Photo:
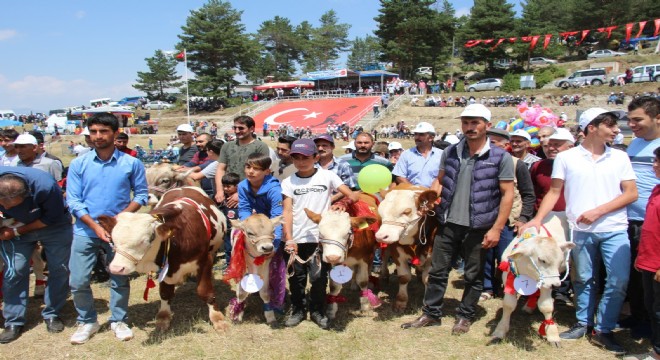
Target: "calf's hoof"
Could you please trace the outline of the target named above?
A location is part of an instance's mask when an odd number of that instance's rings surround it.
[[[407,304],[407,302],[396,301],[394,305],[393,306],[393,310],[398,313],[403,312],[405,311]]]
[[[169,329],[171,324],[172,315],[171,313],[163,312],[159,312],[156,317],[156,329],[160,331],[165,331]]]
[[[551,347],[556,348],[561,348],[562,346],[561,347],[561,342],[559,341],[548,341],[548,343],[549,343]]]
[[[487,346],[496,345],[501,344],[503,340],[501,338],[497,337],[492,337],[488,343],[487,342]]]

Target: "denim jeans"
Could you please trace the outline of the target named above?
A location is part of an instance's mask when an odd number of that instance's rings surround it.
[[[428,282],[424,296],[423,312],[427,315],[437,319],[442,316],[442,308],[444,296],[448,285],[448,276],[452,266],[452,258],[458,253],[462,254],[465,262],[464,269],[464,292],[458,309],[457,316],[472,321],[476,312],[476,306],[483,289],[483,275],[486,251],[482,247],[482,241],[487,229],[479,230],[450,223],[448,223],[439,229],[441,233],[435,237],[432,256],[432,265],[428,278]]]
[[[494,247],[487,250],[484,268],[484,274],[483,291],[491,292],[494,294],[499,294],[502,286],[501,279],[496,277],[497,264],[501,262],[503,253],[509,245],[515,236],[514,230],[514,226],[505,226],[501,232],[498,244]]]
[[[3,286],[4,300],[3,315],[5,319],[5,326],[12,325],[24,326],[26,321],[25,316],[28,296],[30,272],[30,260],[37,242],[41,243],[47,259],[49,274],[44,297],[45,306],[42,312],[42,318],[47,319],[59,316],[59,312],[65,304],[68,294],[68,280],[69,271],[68,266],[73,233],[71,224],[62,224],[48,227],[30,232],[8,241],[0,241],[3,256],[9,256],[10,262],[5,261],[4,280]],[[8,268],[13,262],[13,269]]]
[[[97,321],[97,313],[94,306],[94,300],[90,284],[92,270],[97,260],[97,254],[102,247],[105,250],[107,255],[107,263],[111,262],[114,256],[114,252],[109,243],[107,243],[98,238],[75,234],[73,240],[69,265],[71,273],[70,278],[70,286],[73,297],[74,305],[78,313],[77,321],[80,323],[93,323]],[[126,322],[130,289],[129,276],[110,274],[110,301],[109,306],[111,313],[110,322]]]
[[[630,246],[626,230],[610,232],[593,233],[578,231],[573,231],[573,239],[576,246],[571,253],[575,271],[575,276],[573,284],[576,296],[576,318],[579,323],[594,326],[594,315],[596,311],[597,298],[598,294],[599,266],[601,258],[605,266],[606,276],[604,291],[598,307],[595,330],[599,332],[608,333],[615,328],[626,293],[630,268]]]
[[[655,273],[643,270],[641,272],[642,281],[644,289],[644,300],[647,313],[650,314],[652,333],[651,344],[655,353],[660,355],[660,283],[654,280]]]

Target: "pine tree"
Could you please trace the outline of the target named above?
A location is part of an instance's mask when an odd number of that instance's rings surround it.
[[[180,41],[176,48],[180,50],[187,49],[188,66],[195,75],[189,82],[190,94],[212,96],[230,95],[232,87],[238,83],[233,78],[239,71],[247,69],[254,64],[254,59],[258,58],[258,42],[245,33],[245,27],[241,22],[242,11],[234,10],[229,2],[224,2],[220,0],[210,0],[198,10],[191,10],[190,14],[182,28],[183,33],[178,36]]]
[[[347,68],[354,70],[364,70],[369,65],[376,64],[378,61],[381,54],[381,49],[377,38],[368,35],[363,38],[357,37],[352,43],[351,53],[349,55],[347,61]]]
[[[515,28],[513,5],[506,2],[506,0],[475,0],[474,5],[471,9],[469,20],[460,29],[457,44],[464,44],[469,40],[483,40],[492,39],[496,41],[501,38],[509,38],[514,34]],[[506,46],[499,46],[492,51],[490,46],[479,45],[471,48],[463,48],[464,59],[475,61],[481,61],[486,62],[487,66],[492,69],[495,60],[508,57],[505,50]]]
[[[296,63],[299,59],[302,49],[302,42],[291,24],[289,19],[276,16],[272,20],[268,20],[262,23],[260,28],[256,34],[256,38],[262,46],[261,53],[263,60],[259,67],[265,75],[273,75],[275,80],[289,80],[296,69]]]
[[[181,77],[177,75],[176,70],[177,61],[169,55],[164,54],[161,50],[157,50],[153,57],[145,58],[149,71],[145,72],[138,72],[137,75],[136,83],[132,85],[136,90],[144,91],[149,99],[165,100],[167,96],[166,90],[180,87],[183,84],[179,81]]]
[[[340,53],[348,50],[349,43],[348,36],[349,24],[338,23],[338,18],[334,10],[330,10],[322,15],[320,19],[320,27],[314,29],[308,22],[304,22],[298,27],[297,31],[303,43],[303,50],[302,54],[304,67],[304,71],[331,69],[335,67],[335,63],[338,58]]]

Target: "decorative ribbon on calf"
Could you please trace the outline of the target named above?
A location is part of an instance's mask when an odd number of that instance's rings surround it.
[[[372,308],[376,308],[380,306],[382,304],[378,297],[370,290],[372,289],[366,289],[361,292],[361,296],[367,298]]]
[[[547,319],[542,322],[539,328],[538,332],[540,336],[546,336],[546,330],[547,326],[551,325],[555,325],[555,323],[553,319],[551,318],[552,319]]]
[[[222,280],[228,283],[232,279],[238,283],[244,275],[246,267],[245,256],[245,236],[242,231],[233,228],[232,233],[232,237],[236,240],[234,242],[232,254],[230,263],[226,273]]]

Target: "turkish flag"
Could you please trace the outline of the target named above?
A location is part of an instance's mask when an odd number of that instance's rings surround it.
[[[635,38],[639,38],[642,34],[642,32],[647,22],[648,21],[642,21],[640,22],[639,23],[639,30]]]
[[[599,28],[596,30],[600,33],[605,32],[607,32],[607,38],[609,39],[611,36],[612,31],[618,27],[616,26],[609,26],[611,27]]]
[[[591,30],[582,30],[581,38],[579,42],[577,43],[578,45],[582,43],[590,31]]]
[[[316,132],[325,132],[328,125],[335,125],[345,123],[352,127],[363,117],[373,109],[374,105],[380,105],[381,99],[378,97],[373,97],[348,98],[313,100],[309,100],[281,103],[267,109],[253,117],[256,124],[256,128],[261,128],[265,122],[276,128],[283,125],[290,125],[295,128],[300,127],[306,128],[309,127]]]
[[[529,51],[532,51],[535,47],[540,37],[540,35],[536,35],[534,36],[533,36],[531,41],[530,44]]]
[[[497,42],[491,49],[491,51],[495,50],[495,48],[497,48],[500,44],[506,40],[505,38],[500,38]]]
[[[626,35],[626,42],[628,43],[630,41],[632,29],[634,24],[633,23],[629,23],[625,25]]]
[[[465,44],[464,46],[468,48],[474,47],[482,42],[481,40],[468,40]]]
[[[660,19],[654,19],[655,29],[653,37],[658,36],[659,33],[660,35]]]
[[[543,50],[546,50],[549,45],[550,41],[552,37],[552,34],[546,34],[544,40]]]
[[[509,38],[508,39],[508,40],[510,43],[514,43],[517,39],[516,37],[511,37]]]
[[[186,56],[185,50],[179,53],[180,54],[175,55],[175,58],[180,60],[184,60]]]

